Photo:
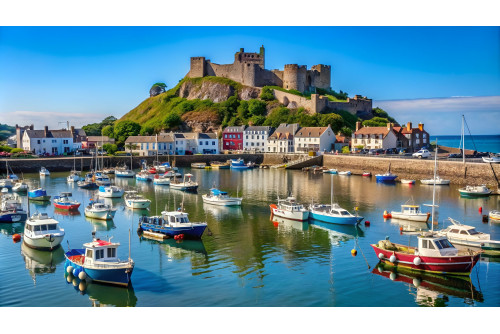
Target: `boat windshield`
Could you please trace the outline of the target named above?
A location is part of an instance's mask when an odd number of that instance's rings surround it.
[[[453,247],[450,242],[446,239],[443,239],[439,240],[435,240],[435,242],[436,246],[440,249],[449,248],[453,248]]]
[[[480,233],[474,229],[472,229],[468,230],[468,231],[470,235],[475,235]]]
[[[341,211],[340,210],[340,214],[344,216],[348,216],[349,214],[349,212],[345,210]]]

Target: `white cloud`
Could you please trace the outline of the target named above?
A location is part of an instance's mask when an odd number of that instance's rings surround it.
[[[110,116],[97,113],[70,113],[47,111],[16,111],[12,112],[5,112],[1,114],[1,122],[6,123],[13,126],[17,124],[21,126],[34,124],[35,129],[42,129],[46,124],[50,129],[66,128],[66,122],[69,121],[70,126],[80,127],[92,123],[101,122],[105,117]]]

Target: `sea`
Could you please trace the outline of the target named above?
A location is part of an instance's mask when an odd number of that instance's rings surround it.
[[[468,149],[475,150],[479,152],[485,152],[500,153],[500,135],[475,135],[473,136],[465,136],[465,148]],[[435,142],[438,138],[438,144],[443,146],[454,147],[461,147],[461,135],[439,135],[437,136],[430,136],[430,141]]]
[[[112,178],[113,184],[129,190],[137,190],[152,202],[149,210],[131,210],[124,205],[123,199],[104,199],[118,209],[115,218],[105,222],[84,217],[84,206],[97,195],[95,191],[83,190],[73,183],[67,183],[68,172],[52,172],[50,177],[40,178],[38,174],[23,174],[30,187],[44,187],[51,197],[63,192],[72,192],[73,198],[82,203],[78,211],[73,213],[56,209],[51,202],[41,203],[30,202],[30,212],[45,212],[59,221],[66,234],[61,248],[52,252],[34,250],[12,240],[13,233],[23,233],[24,223],[0,224],[0,307],[77,307],[114,306],[118,307],[199,306],[255,307],[260,306],[311,307],[406,307],[429,306],[458,307],[500,307],[500,258],[483,255],[469,277],[451,277],[400,272],[381,265],[370,245],[387,238],[394,242],[415,245],[417,236],[399,232],[427,230],[432,227],[425,223],[413,223],[382,218],[384,211],[397,210],[409,200],[421,205],[432,203],[432,187],[419,184],[411,185],[398,183],[393,185],[376,183],[374,178],[305,173],[301,171],[273,169],[233,170],[207,170],[180,168],[181,173],[191,172],[200,185],[197,193],[188,193],[131,179]],[[122,259],[127,259],[129,247],[129,229],[131,233],[130,252],[135,264],[130,288],[81,282],[66,273],[64,252],[71,248],[82,248],[82,244],[90,241],[94,230],[99,238],[121,243],[116,254]],[[436,193],[438,229],[449,225],[448,216],[474,227],[479,231],[491,234],[492,239],[500,240],[500,222],[482,222],[482,215],[492,210],[500,210],[498,196],[477,199],[460,197],[457,185],[437,187]],[[356,206],[364,221],[358,226],[342,226],[315,221],[299,222],[271,217],[269,205],[292,193],[299,203],[330,203],[331,181],[334,189],[333,200],[352,213]],[[160,215],[162,210],[178,208],[182,204],[192,222],[206,221],[209,227],[201,240],[167,240],[160,242],[136,234],[139,218],[144,215]],[[214,186],[231,194],[243,197],[242,207],[220,207],[202,203],[202,197]],[[430,207],[422,206],[423,211],[429,211]],[[26,195],[21,200],[27,205]]]

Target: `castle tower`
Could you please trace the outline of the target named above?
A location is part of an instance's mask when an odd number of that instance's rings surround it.
[[[283,88],[288,89],[293,89],[301,92],[305,92],[306,88],[307,69],[305,65],[289,64],[284,65],[283,80]]]
[[[263,45],[260,48],[260,55],[262,59],[262,67],[264,70],[265,66],[265,49]]]
[[[331,89],[332,85],[331,84],[331,67],[332,66],[319,64],[320,65],[315,65],[311,67],[310,73],[311,79],[311,86],[317,88],[327,89]],[[310,86],[309,89],[311,88]]]
[[[191,57],[190,62],[190,70],[187,76],[193,78],[198,77],[204,77],[206,73],[206,68],[205,70],[206,64],[205,57]]]

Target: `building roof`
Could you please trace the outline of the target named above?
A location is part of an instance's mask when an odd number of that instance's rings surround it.
[[[268,132],[272,131],[273,128],[270,126],[249,126],[244,130],[245,132],[256,131],[264,131]]]
[[[155,143],[156,141],[156,136],[130,136],[126,139],[125,143]],[[173,142],[174,140],[171,134],[161,134],[157,137],[158,142]]]
[[[234,133],[243,132],[245,130],[246,126],[244,125],[240,126],[232,126],[226,127],[223,131],[223,133],[230,133],[228,132]]]
[[[268,140],[273,139],[283,140],[286,139],[290,140],[293,139],[293,134],[290,132],[281,132],[275,131],[272,135],[268,137]]]
[[[46,136],[45,130],[25,130],[25,133],[31,138],[73,138],[71,131],[67,130],[49,130]]]
[[[110,138],[107,136],[88,136],[87,138],[87,142],[113,142],[114,144],[115,140],[116,139]]]
[[[217,139],[218,137],[216,133],[199,133],[199,139]]]
[[[335,143],[347,143],[349,142],[349,138],[345,136],[341,135],[336,135],[336,139]]]
[[[298,138],[310,137],[313,138],[318,138],[327,130],[332,128],[328,127],[302,127],[304,128],[300,128],[295,134],[295,137]]]

